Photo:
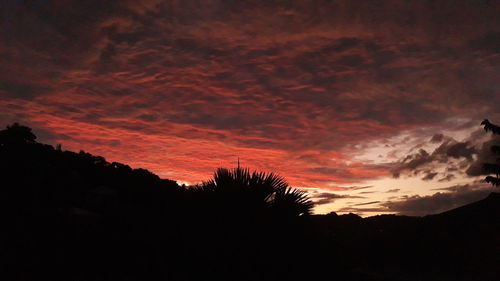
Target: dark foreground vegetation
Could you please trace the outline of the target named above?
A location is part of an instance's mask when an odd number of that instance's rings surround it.
[[[500,194],[493,193],[482,201],[441,214],[420,218],[396,216],[378,216],[363,219],[355,215],[310,215],[312,204],[303,192],[289,187],[282,178],[273,174],[251,173],[245,169],[219,169],[212,180],[190,188],[177,185],[175,181],[161,179],[145,169],[137,169],[83,152],[75,153],[39,143],[29,128],[13,125],[0,132],[0,280],[62,280],[66,281],[111,280],[441,280],[498,280],[500,273]]]

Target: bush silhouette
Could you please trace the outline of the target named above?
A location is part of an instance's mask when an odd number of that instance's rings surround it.
[[[28,127],[17,124],[19,123],[15,123],[9,126],[4,130],[0,131],[0,145],[19,144],[31,143],[35,143],[36,137],[32,132],[32,129]]]
[[[500,177],[499,179],[500,171],[500,158],[498,158],[496,163],[485,163],[483,166],[484,170],[489,173],[494,174],[496,175],[494,176],[487,176],[485,179],[486,182],[490,183],[494,186],[500,186]],[[487,119],[486,119],[480,124],[484,126],[484,130],[488,132],[489,131],[496,135],[500,135],[500,127],[493,124]],[[500,146],[496,145],[495,145],[491,147],[491,149],[493,153],[500,154]]]

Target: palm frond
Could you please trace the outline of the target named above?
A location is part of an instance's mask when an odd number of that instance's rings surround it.
[[[297,189],[288,187],[280,189],[276,192],[273,204],[274,208],[278,209],[278,210],[287,212],[288,214],[295,215],[310,215],[314,206],[313,202],[309,198],[307,192]]]
[[[252,172],[248,169],[239,167],[231,169],[220,168],[216,170],[212,179],[204,182],[195,188],[201,192],[217,194],[219,204],[225,204],[232,207],[252,209],[259,208],[271,208],[282,213],[297,215],[303,215],[310,214],[314,205],[309,199],[307,193],[303,191],[289,187],[288,184],[284,178],[274,173],[256,172]]]

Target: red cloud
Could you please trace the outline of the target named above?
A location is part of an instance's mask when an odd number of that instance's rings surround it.
[[[188,182],[197,182],[208,178],[216,167],[234,165],[238,156],[244,165],[252,168],[279,172],[295,186],[318,187],[338,186],[389,175],[389,168],[360,162],[351,163],[347,156],[355,145],[424,126],[437,126],[448,116],[475,118],[483,114],[494,117],[499,98],[497,83],[499,62],[498,49],[493,47],[498,35],[498,4],[444,1],[435,6],[419,1],[395,1],[385,4],[354,1],[344,4],[301,1],[286,7],[269,3],[256,5],[244,0],[229,6],[216,1],[207,3],[158,1],[121,1],[114,4],[103,4],[99,1],[53,1],[46,4],[34,1],[30,4],[9,4],[10,17],[3,21],[0,31],[6,42],[0,47],[1,99],[0,121],[7,123],[18,121],[39,129],[46,141],[73,150],[81,149],[138,167],[147,168],[165,177]]]

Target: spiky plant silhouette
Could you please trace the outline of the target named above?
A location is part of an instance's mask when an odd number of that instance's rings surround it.
[[[310,215],[314,206],[312,202],[305,191],[288,187],[286,188],[280,188],[275,192],[274,199],[271,203],[274,209],[282,213],[289,215]]]
[[[250,169],[237,167],[233,169],[220,168],[216,170],[212,179],[205,182],[198,186],[197,190],[207,194],[213,194],[212,198],[223,201],[225,206],[232,206],[232,211],[253,212],[261,212],[265,210],[270,210],[278,213],[296,216],[304,215],[308,215],[312,212],[313,204],[309,199],[306,192],[290,187],[284,178],[274,173],[256,172],[250,172]]]

